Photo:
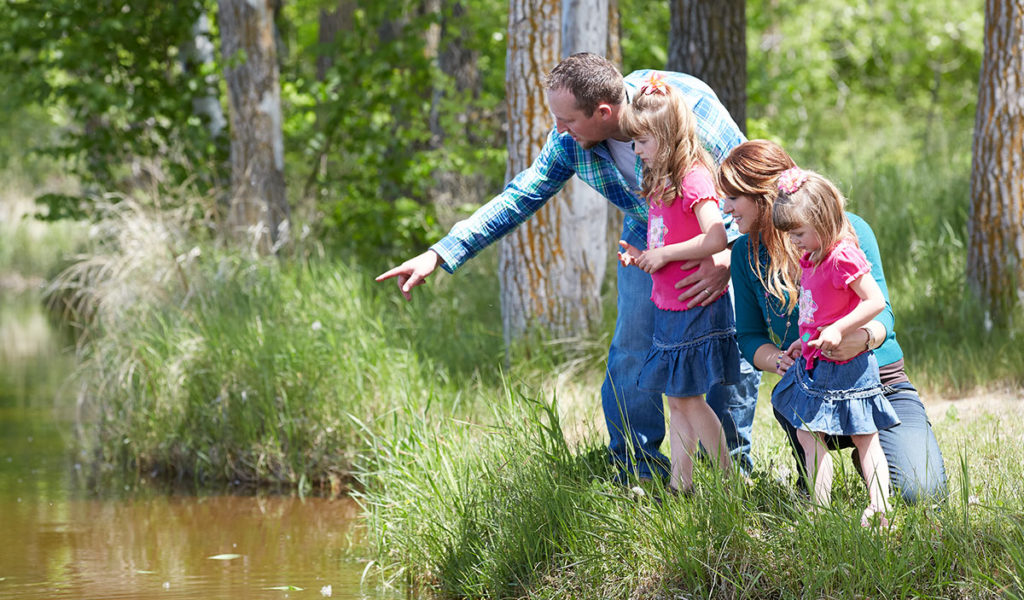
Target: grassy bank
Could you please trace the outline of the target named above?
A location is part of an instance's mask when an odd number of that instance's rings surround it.
[[[947,413],[935,421],[937,434],[946,454],[951,496],[945,505],[898,506],[893,528],[884,533],[860,527],[859,515],[868,498],[846,455],[835,487],[833,509],[815,514],[781,474],[782,442],[767,410],[759,410],[755,427],[757,473],[749,483],[739,478],[723,481],[707,469],[699,471],[696,495],[687,498],[655,493],[644,498],[611,483],[598,435],[574,443],[564,437],[556,405],[510,392],[495,409],[498,425],[489,429],[448,420],[389,429],[372,436],[373,461],[365,475],[369,487],[364,495],[386,581],[446,597],[533,598],[734,598],[909,597],[942,598],[1019,597],[1024,593],[1024,488],[1020,483],[1022,451],[1016,441],[1024,432],[1019,420],[980,411],[968,417]]]
[[[158,214],[127,201],[111,207],[97,226],[100,234],[89,258],[64,273],[53,287],[81,328],[79,380],[83,428],[82,443],[97,476],[161,477],[206,482],[281,483],[306,488],[315,483],[337,485],[347,479],[360,446],[360,424],[386,418],[399,408],[416,413],[457,407],[469,417],[488,403],[480,369],[491,379],[500,355],[500,336],[486,319],[467,320],[456,310],[435,312],[433,305],[488,302],[482,295],[468,297],[452,294],[442,301],[427,288],[419,301],[406,307],[398,296],[373,284],[369,275],[340,263],[248,258],[194,242],[194,236],[180,227],[185,217],[172,213]],[[478,305],[468,309],[476,315],[489,309]]]

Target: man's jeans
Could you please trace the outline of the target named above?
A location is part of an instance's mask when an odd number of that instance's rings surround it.
[[[660,450],[666,431],[662,394],[640,391],[636,386],[639,371],[652,345],[654,315],[657,308],[650,299],[652,285],[651,276],[638,268],[619,265],[617,271],[617,320],[608,358],[606,378],[602,387],[602,404],[610,439],[609,447],[611,458],[620,469],[641,477],[666,476],[669,460]],[[736,385],[715,385],[707,395],[707,401],[721,421],[734,463],[741,471],[748,472],[753,468],[750,456],[752,426],[761,374],[741,358],[741,382]]]

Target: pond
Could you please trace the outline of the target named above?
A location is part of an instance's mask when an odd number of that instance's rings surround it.
[[[153,490],[111,490],[98,494],[81,487],[77,473],[83,468],[70,449],[74,428],[74,398],[65,380],[74,364],[66,347],[71,342],[53,330],[37,298],[30,295],[5,296],[0,289],[0,599],[74,599],[149,598],[172,599],[242,598],[355,598],[375,600],[396,597],[361,581],[366,564],[360,544],[359,509],[352,500],[265,494],[210,493],[194,494]]]

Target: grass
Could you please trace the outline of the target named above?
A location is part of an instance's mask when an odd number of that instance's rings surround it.
[[[770,455],[781,449],[776,441],[765,441],[755,450],[758,471],[749,483],[738,477],[723,481],[707,468],[699,468],[697,493],[689,498],[660,493],[642,497],[612,483],[599,433],[575,443],[566,438],[557,403],[510,390],[495,407],[495,426],[487,427],[444,418],[365,433],[373,451],[362,477],[366,487],[360,498],[367,508],[385,581],[445,597],[530,598],[820,597],[945,598],[1018,597],[1023,593],[1021,551],[1024,532],[1024,489],[1020,482],[1021,445],[1006,442],[1020,440],[1024,428],[1016,418],[996,423],[987,411],[970,417],[944,416],[935,424],[950,472],[951,498],[942,506],[898,506],[893,528],[885,534],[859,526],[859,514],[868,499],[846,453],[829,512],[811,513],[808,501],[783,480]],[[766,411],[758,411],[755,439],[776,438]]]
[[[336,488],[347,479],[359,446],[354,420],[367,421],[400,405],[430,411],[432,402],[461,407],[467,416],[486,403],[476,379],[498,361],[501,339],[478,323],[462,320],[456,312],[433,316],[426,299],[399,311],[401,300],[372,283],[371,276],[343,264],[247,258],[196,242],[178,224],[186,221],[180,213],[156,212],[124,199],[108,208],[96,227],[101,233],[88,259],[78,263],[53,284],[53,295],[66,303],[68,314],[81,330],[79,380],[83,385],[79,402],[87,428],[81,440],[100,480],[109,474],[193,480],[210,484],[226,481],[288,484],[306,490],[316,483]],[[453,333],[469,341],[462,344],[437,343]]]

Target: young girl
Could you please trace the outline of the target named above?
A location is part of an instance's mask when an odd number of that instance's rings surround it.
[[[652,301],[657,305],[653,344],[638,378],[638,388],[665,393],[670,410],[671,475],[669,485],[672,490],[688,492],[693,488],[692,459],[699,443],[716,457],[720,468],[729,470],[729,455],[720,421],[703,397],[715,383],[735,383],[739,378],[739,358],[732,305],[726,293],[708,306],[691,308],[677,299],[681,292],[674,285],[693,270],[681,271],[680,262],[701,259],[726,249],[727,241],[711,173],[711,159],[697,138],[695,117],[681,93],[665,83],[659,73],[653,73],[619,119],[623,131],[634,140],[635,151],[643,161],[642,193],[648,202],[648,249],[643,252],[623,241],[619,259],[624,266],[634,265],[653,275]]]
[[[862,525],[878,512],[883,526],[889,507],[889,469],[876,432],[900,423],[880,384],[877,361],[870,349],[845,362],[833,361],[831,355],[844,336],[866,325],[886,307],[882,291],[870,274],[871,267],[844,212],[844,198],[830,181],[815,173],[792,166],[778,177],[778,195],[772,210],[773,227],[788,234],[793,245],[802,253],[799,301],[799,337],[787,351],[790,357],[802,356],[784,375],[772,394],[772,405],[797,431],[797,437],[804,451],[808,479],[817,503],[824,506],[830,503],[833,465],[822,434],[850,435],[857,449],[871,502],[862,514]]]

